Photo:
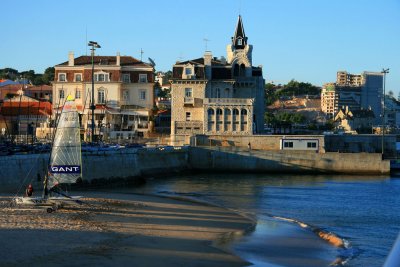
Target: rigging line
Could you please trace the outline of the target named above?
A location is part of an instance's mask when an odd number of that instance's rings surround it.
[[[21,114],[20,116],[21,108],[21,101],[23,93],[23,85],[21,88],[21,91],[19,103],[18,118],[18,136],[20,136],[20,118]]]
[[[37,111],[35,126],[35,138],[36,136],[36,131],[38,120],[40,109],[40,103],[41,105],[40,97],[42,94],[42,86],[41,84],[39,98],[39,103]],[[33,143],[33,140],[32,141]]]
[[[30,175],[36,163],[36,161],[38,161],[40,155],[39,153],[36,159],[31,166],[30,170],[28,172],[25,176],[25,177],[19,187],[15,195],[15,198],[19,196],[18,195],[20,192],[24,184],[26,183],[27,179]],[[29,182],[30,184],[34,178],[32,177]]]

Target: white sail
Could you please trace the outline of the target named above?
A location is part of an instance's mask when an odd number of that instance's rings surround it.
[[[80,130],[79,117],[74,99],[70,97],[68,97],[65,103],[57,126],[56,133],[54,138],[49,167],[49,174],[47,187],[50,189],[60,183],[75,183],[78,178],[81,177],[82,170],[81,169],[81,149]]]

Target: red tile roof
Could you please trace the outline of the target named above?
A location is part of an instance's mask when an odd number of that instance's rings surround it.
[[[152,67],[151,65],[143,62],[137,59],[130,56],[120,56],[120,65],[123,66],[130,66],[132,65],[146,67]],[[93,61],[95,65],[116,65],[116,56],[94,56]],[[81,56],[74,59],[74,65],[85,65],[92,64],[92,60],[91,56]],[[56,66],[68,66],[68,61],[66,61]]]
[[[52,106],[50,102],[19,102],[7,101],[3,103],[1,107],[0,112],[3,116],[8,116],[29,115],[51,115],[52,113]]]

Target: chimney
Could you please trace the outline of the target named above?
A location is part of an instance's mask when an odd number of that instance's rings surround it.
[[[74,53],[73,52],[69,52],[68,66],[74,66]]]
[[[207,66],[211,66],[212,56],[212,55],[211,51],[206,51],[204,55],[204,65]]]
[[[211,51],[206,51],[204,55],[205,74],[205,78],[207,79],[211,79],[212,78],[211,76],[212,70],[211,72],[211,67],[212,55]]]
[[[117,52],[116,61],[116,65],[119,66],[120,66],[120,54],[121,53]]]

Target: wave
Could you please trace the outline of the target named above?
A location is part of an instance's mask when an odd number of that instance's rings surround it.
[[[350,242],[346,239],[341,237],[336,234],[329,231],[324,230],[320,228],[300,221],[295,219],[276,216],[269,214],[267,215],[271,217],[280,220],[298,224],[302,228],[308,229],[314,233],[322,239],[326,241],[332,245],[340,249],[338,257],[329,265],[332,266],[343,266],[347,264],[349,260],[350,260],[356,256],[356,250],[352,247]]]
[[[320,228],[295,219],[277,216],[271,215],[273,214],[263,213],[268,216],[278,220],[285,221],[296,224],[305,229],[307,229],[314,233],[319,237],[339,249],[339,254],[335,260],[329,266],[343,266],[347,264],[351,259],[358,255],[358,251],[352,247],[351,243],[347,239],[343,238],[336,234],[332,232],[324,230]],[[211,204],[211,203],[207,201],[204,203],[204,198],[212,195],[208,195],[204,193],[187,192],[165,191],[158,191],[157,193],[171,196],[181,196],[188,200],[192,199],[198,201],[200,198],[204,204]],[[251,216],[246,212],[235,211],[250,219]],[[216,205],[222,207],[229,209],[229,208],[223,205]],[[252,219],[256,220],[255,218]]]

